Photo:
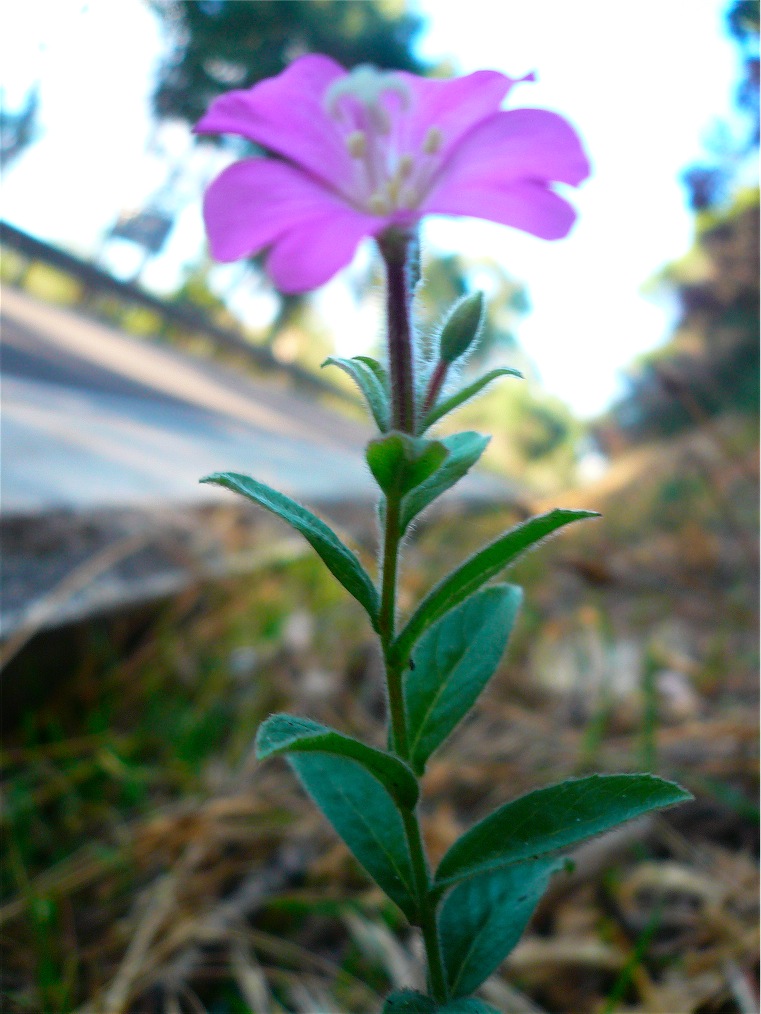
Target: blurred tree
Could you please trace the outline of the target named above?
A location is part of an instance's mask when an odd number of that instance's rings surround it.
[[[39,110],[39,88],[35,85],[29,89],[20,110],[12,112],[7,109],[4,92],[0,89],[0,164],[5,170],[30,145],[37,139],[39,132],[38,118]]]
[[[727,10],[726,19],[727,31],[738,47],[740,62],[740,74],[734,97],[739,117],[738,129],[734,131],[726,123],[720,124],[713,130],[708,145],[711,161],[690,166],[683,175],[691,206],[697,211],[716,206],[727,198],[728,192],[742,162],[754,154],[759,144],[759,18],[760,6],[758,0],[734,0]]]
[[[739,140],[729,126],[714,131],[710,163],[691,167],[684,176],[690,202],[696,213],[695,241],[691,250],[678,261],[667,266],[648,286],[676,296],[681,312],[672,337],[663,347],[644,357],[631,369],[628,394],[599,425],[598,434],[609,450],[619,443],[622,434],[626,443],[666,435],[700,425],[713,416],[730,412],[756,416],[759,402],[759,201],[758,186],[748,186],[751,173],[757,174],[756,156],[759,140],[759,3],[755,0],[734,0],[727,12],[727,29],[738,46],[741,68],[735,102],[743,128]]]
[[[681,317],[671,338],[664,346],[642,358],[631,370],[629,395],[613,410],[612,421],[625,432],[628,442],[675,433],[686,428],[700,425],[709,418],[727,412],[756,415],[759,402],[759,318],[758,245],[759,211],[758,190],[751,189],[740,192],[728,207],[700,213],[694,247],[684,258],[664,269],[654,284],[677,294],[681,307]]]
[[[148,0],[151,7],[160,16],[173,46],[160,68],[153,101],[157,118],[180,118],[194,124],[216,96],[232,88],[246,88],[263,79],[278,74],[295,57],[308,51],[328,54],[348,68],[363,62],[422,74],[427,68],[411,54],[412,43],[421,26],[420,19],[406,12],[403,4],[378,0],[190,0]]]

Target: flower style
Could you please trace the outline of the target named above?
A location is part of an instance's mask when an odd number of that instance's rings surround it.
[[[227,167],[211,185],[205,196],[204,213],[213,257],[228,262],[269,248],[266,269],[279,289],[290,294],[320,286],[350,262],[362,237],[379,236],[391,227],[408,229],[427,214],[472,216],[512,226],[545,239],[558,239],[569,231],[576,212],[550,185],[555,182],[577,186],[589,175],[589,165],[577,134],[562,117],[546,110],[526,108],[501,111],[501,103],[518,80],[487,70],[448,80],[425,79],[403,72],[387,72],[365,65],[348,72],[329,57],[306,54],[278,75],[248,89],[229,92],[216,99],[194,129],[198,133],[233,133],[253,141],[272,155],[244,159]]]

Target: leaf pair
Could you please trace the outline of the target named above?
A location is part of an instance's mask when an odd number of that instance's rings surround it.
[[[491,1008],[469,997],[497,968],[520,939],[553,874],[566,864],[557,852],[645,812],[690,799],[690,795],[676,785],[648,775],[594,776],[542,789],[507,804],[466,833],[444,857],[434,880],[434,895],[454,885],[441,903],[438,918],[441,953],[450,1001],[442,1007],[430,999],[416,1008],[417,996],[407,991],[390,996],[383,1011],[483,1012]]]
[[[328,357],[321,366],[335,365],[349,375],[357,385],[363,395],[368,408],[380,432],[385,433],[389,431],[391,424],[391,402],[388,376],[381,363],[368,356],[358,356],[347,359],[336,357]],[[488,372],[470,384],[434,405],[421,422],[418,433],[422,434],[442,418],[479,394],[487,386],[497,378],[504,376],[523,377],[519,370],[508,368],[496,368]]]
[[[475,976],[487,977],[518,939],[558,862],[557,853],[651,810],[668,806],[692,798],[679,786],[650,775],[594,775],[533,791],[503,806],[466,832],[445,854],[433,879],[432,896],[445,898],[440,911],[441,938],[450,989],[471,993]],[[260,728],[257,738],[257,756],[261,759],[285,753],[305,788],[361,864],[413,922],[417,911],[415,883],[403,816],[417,804],[418,784],[411,770],[400,759],[312,721],[283,714],[271,716]]]
[[[428,440],[397,432],[370,442],[365,455],[373,475],[387,498],[398,502],[400,514],[400,531],[403,536],[414,518],[435,500],[459,481],[480,458],[488,444],[490,438],[471,431],[449,435],[439,440]]]
[[[595,512],[571,510],[555,510],[524,522],[472,556],[434,587],[420,604],[391,647],[391,658],[404,663],[421,635],[438,620],[468,598],[529,548],[561,527],[576,520],[597,516]],[[374,629],[378,630],[379,598],[376,587],[356,556],[321,519],[289,497],[248,476],[229,472],[208,475],[200,482],[220,485],[242,495],[285,520],[306,538],[335,577],[366,610]],[[376,467],[385,479],[391,476],[389,458],[405,457],[407,471],[401,503],[402,523],[408,525],[414,516],[459,479],[478,458],[486,445],[486,439],[475,433],[461,433],[437,442],[422,441],[400,434],[394,434],[375,444],[382,445],[382,453],[375,459]],[[414,442],[416,450],[403,440],[397,441],[398,436]],[[447,456],[442,457],[442,446]]]
[[[692,797],[678,786],[650,775],[596,775],[536,790],[503,806],[465,833],[445,854],[436,873],[431,893],[436,897],[446,894],[439,913],[440,944],[450,996],[464,997],[473,992],[493,972],[519,940],[551,877],[565,862],[557,853],[651,810],[676,804]]]

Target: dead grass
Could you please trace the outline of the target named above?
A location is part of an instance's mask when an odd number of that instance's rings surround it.
[[[378,666],[361,613],[307,554],[247,579],[194,587],[147,625],[114,624],[95,632],[74,673],[51,674],[47,698],[6,738],[2,756],[6,858],[0,919],[5,1010],[42,1014],[76,1010],[82,1014],[372,1012],[392,986],[417,985],[419,942],[390,903],[370,885],[279,762],[255,766],[250,749],[255,728],[266,714],[283,706],[381,743],[383,700]],[[655,475],[648,461],[592,504],[611,518],[545,547],[526,561],[514,578],[527,586],[527,608],[508,661],[476,713],[434,760],[426,777],[425,834],[436,857],[477,817],[520,792],[585,770],[625,771],[647,766],[680,780],[695,793],[697,802],[594,841],[577,852],[575,871],[556,878],[527,935],[482,994],[508,1013],[746,1014],[758,1009],[756,604],[746,515],[741,539],[720,507],[748,479],[741,468],[725,484],[689,464],[688,449]],[[422,528],[406,556],[407,597],[411,601],[440,573],[443,557],[458,558],[511,521],[504,513],[457,519],[458,545],[451,548],[451,525]]]

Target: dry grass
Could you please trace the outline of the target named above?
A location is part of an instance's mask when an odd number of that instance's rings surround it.
[[[279,762],[255,766],[250,749],[255,727],[268,712],[284,706],[381,743],[383,702],[378,665],[361,613],[306,554],[246,579],[195,587],[150,621],[95,629],[74,673],[51,674],[47,696],[4,741],[6,860],[2,908],[4,1010],[39,1014],[75,1010],[90,1014],[374,1011],[391,986],[416,985],[420,945],[396,911],[367,881]],[[589,506],[606,508],[611,519],[533,553],[515,577],[527,586],[527,609],[507,664],[478,710],[434,760],[426,777],[426,835],[435,857],[476,817],[524,790],[586,770],[636,770],[644,764],[685,783],[697,802],[594,841],[577,852],[575,872],[558,877],[523,941],[482,991],[487,1000],[508,1012],[680,1014],[745,1014],[758,1009],[756,609],[746,519],[722,525],[721,496],[735,496],[709,476],[699,489],[689,468],[663,462],[663,474],[683,483],[676,507],[662,477],[643,483],[652,461]],[[459,557],[511,520],[497,514],[459,519],[456,552],[449,546],[450,526],[423,528],[406,555],[410,602],[440,571],[442,556]],[[687,508],[693,525],[675,521]]]

